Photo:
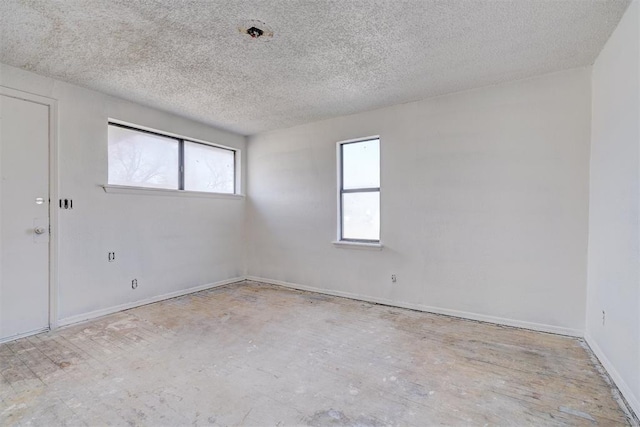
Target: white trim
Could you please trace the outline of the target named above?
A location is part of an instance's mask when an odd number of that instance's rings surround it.
[[[243,170],[242,163],[242,150],[238,149],[235,149],[235,166],[234,164],[235,170],[235,185],[234,187],[235,191],[235,195],[239,196],[243,196],[243,191],[244,191],[243,187],[244,183],[242,177]]]
[[[51,329],[48,327],[44,327],[46,328],[41,328],[33,331],[22,333],[0,339],[0,344],[6,343],[9,342],[23,338],[39,334],[45,332],[47,332]]]
[[[363,137],[340,141],[337,144],[341,145],[342,144],[360,142],[362,142],[370,140],[380,139],[380,135],[373,135],[371,136]]]
[[[349,249],[372,250],[376,250],[380,251],[383,247],[382,243],[353,242],[351,241],[335,241],[331,243],[335,246],[335,247]]]
[[[0,86],[0,94],[15,98],[37,103],[47,106],[51,105],[57,101],[55,99],[20,90],[15,89],[5,86]]]
[[[108,120],[108,124],[124,125],[131,128],[150,132],[163,136],[176,139],[180,139],[186,142],[193,142],[206,145],[211,147],[229,150],[235,152],[234,157],[235,161],[234,168],[234,185],[236,193],[233,194],[237,196],[242,196],[243,187],[242,170],[242,151],[240,148],[224,145],[182,135],[150,127],[144,126],[126,121],[109,117]],[[186,191],[194,197],[204,197],[192,194],[199,193]],[[214,193],[217,194],[223,194],[227,197],[227,193]],[[204,193],[209,195],[210,198],[213,193]],[[141,187],[130,187],[133,188],[143,188]],[[173,190],[164,190],[168,192]],[[110,192],[117,192],[115,191],[107,191]]]
[[[606,356],[593,337],[587,331],[584,335],[584,340],[605,369],[628,404],[635,413],[636,417],[640,418],[640,402],[639,397],[634,395],[631,389],[619,373],[615,367]]]
[[[48,107],[48,111],[49,121],[48,125],[49,131],[49,142],[48,146],[49,152],[49,224],[50,230],[49,245],[49,324],[47,329],[55,329],[58,325],[58,284],[59,220],[57,206],[57,202],[59,194],[58,157],[58,101],[55,99],[11,88],[4,86],[0,86],[0,94],[19,99],[40,104]],[[29,333],[26,335],[31,335],[34,333]]]
[[[241,194],[223,193],[200,192],[194,191],[157,188],[151,188],[130,186],[114,185],[102,185],[103,190],[107,193],[121,194],[138,195],[172,196],[183,197],[207,198],[230,199],[244,199],[245,196]]]
[[[49,107],[50,113],[50,178],[49,182],[50,192],[50,204],[49,208],[50,212],[49,220],[50,230],[50,261],[49,265],[50,273],[50,320],[49,325],[52,330],[58,327],[58,267],[58,255],[60,251],[59,226],[59,212],[58,208],[59,190],[58,158],[59,154],[58,147],[58,105],[57,100],[53,100]]]
[[[133,130],[137,129],[144,130],[158,134],[158,136],[165,136],[171,138],[175,138],[207,145],[214,147],[225,149],[237,152],[241,149],[234,147],[228,146],[190,137],[183,135],[165,131],[150,127],[139,125],[139,124],[112,118],[108,118],[108,123],[118,124],[133,128]]]
[[[156,296],[150,297],[145,299],[118,305],[64,318],[58,321],[58,326],[65,326],[93,319],[118,312],[145,305],[185,295],[213,288],[243,281],[245,277],[237,277],[212,283],[201,285]]]
[[[342,197],[341,192],[342,169],[341,164],[342,160],[341,156],[341,142],[336,142],[336,181],[337,185],[336,192],[337,197],[336,198],[337,205],[336,206],[336,241],[340,241],[342,237],[342,217],[341,206],[342,202],[341,197]]]
[[[472,320],[544,332],[582,338],[584,333],[582,330],[505,318],[498,317],[481,314],[436,307],[404,302],[334,290],[329,290],[277,280],[268,279],[254,276],[247,276],[246,280],[261,282],[290,288],[352,299],[420,311]]]
[[[337,213],[336,241],[332,242],[335,243],[342,244],[342,231],[343,226],[342,221],[342,191],[341,193],[342,183],[343,162],[342,155],[342,146],[346,144],[369,141],[374,140],[378,140],[379,144],[379,188],[378,192],[379,196],[379,208],[380,212],[379,227],[379,238],[382,238],[382,211],[383,201],[382,190],[383,186],[382,177],[382,144],[380,134],[371,136],[340,141],[336,142],[336,159],[337,205]]]

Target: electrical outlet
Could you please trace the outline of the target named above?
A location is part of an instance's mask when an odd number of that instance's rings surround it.
[[[393,274],[392,273],[391,278],[392,283],[396,283],[397,282],[397,278],[395,274]]]
[[[602,312],[602,323],[603,327],[605,325],[606,315],[605,311],[603,309]]]
[[[115,252],[108,252],[108,262],[114,262],[115,260]]]
[[[133,279],[131,282],[131,286],[134,290],[138,287],[138,283],[137,279]]]

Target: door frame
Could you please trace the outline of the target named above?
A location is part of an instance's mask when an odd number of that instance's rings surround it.
[[[55,99],[15,89],[0,85],[0,95],[6,96],[47,106],[49,119],[48,130],[49,186],[49,226],[50,230],[48,258],[49,282],[48,290],[49,310],[48,316],[49,330],[56,329],[58,325],[58,277],[59,231],[59,217],[57,209],[58,191],[59,187],[58,164],[58,101]],[[21,336],[10,337],[10,341],[21,337]]]

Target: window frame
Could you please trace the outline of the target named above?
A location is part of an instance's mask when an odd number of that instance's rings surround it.
[[[107,187],[159,192],[173,192],[199,194],[206,194],[214,196],[241,196],[240,190],[240,149],[219,145],[196,139],[148,128],[113,119],[109,119],[107,125],[166,138],[174,139],[178,144],[178,163],[175,170],[178,174],[178,188],[150,187],[140,186],[136,185],[132,186],[127,185],[111,184],[107,176],[107,183],[104,187],[107,192]],[[185,165],[184,146],[186,142],[229,151],[233,152],[233,192],[216,192],[185,190]],[[109,162],[108,155],[106,160]]]
[[[381,154],[380,150],[381,144],[381,139],[379,135],[366,137],[337,142],[338,168],[337,174],[338,182],[338,222],[337,239],[336,244],[372,246],[376,247],[381,246],[381,238],[382,230],[380,221],[378,233],[379,239],[353,239],[344,237],[344,194],[363,193],[377,192],[379,195],[379,210],[381,207],[381,175],[379,178],[379,187],[364,187],[344,189],[344,156],[343,147],[346,145],[378,140],[379,153],[378,162],[381,167]]]

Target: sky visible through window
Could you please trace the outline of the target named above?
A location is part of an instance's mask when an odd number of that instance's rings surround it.
[[[194,191],[225,193],[234,193],[234,169],[235,157],[233,151],[196,143],[185,142],[184,151],[185,185],[185,190]]]
[[[108,184],[138,187],[170,189],[204,192],[233,194],[235,190],[235,151],[202,143],[198,143],[178,138],[165,136],[115,125],[108,125]],[[182,173],[180,159],[181,145],[183,150]],[[184,179],[181,185],[181,175]]]
[[[342,144],[342,180],[343,190],[349,191],[342,194],[342,239],[355,240],[380,241],[380,166],[379,139],[371,140],[353,143]],[[373,191],[359,191],[357,190],[375,190]]]
[[[174,139],[114,126],[108,126],[108,145],[109,173],[108,184],[157,188],[178,189],[179,182],[178,165],[178,141]]]
[[[368,188],[373,188],[380,187],[379,139],[361,142],[343,144],[343,189]]]

